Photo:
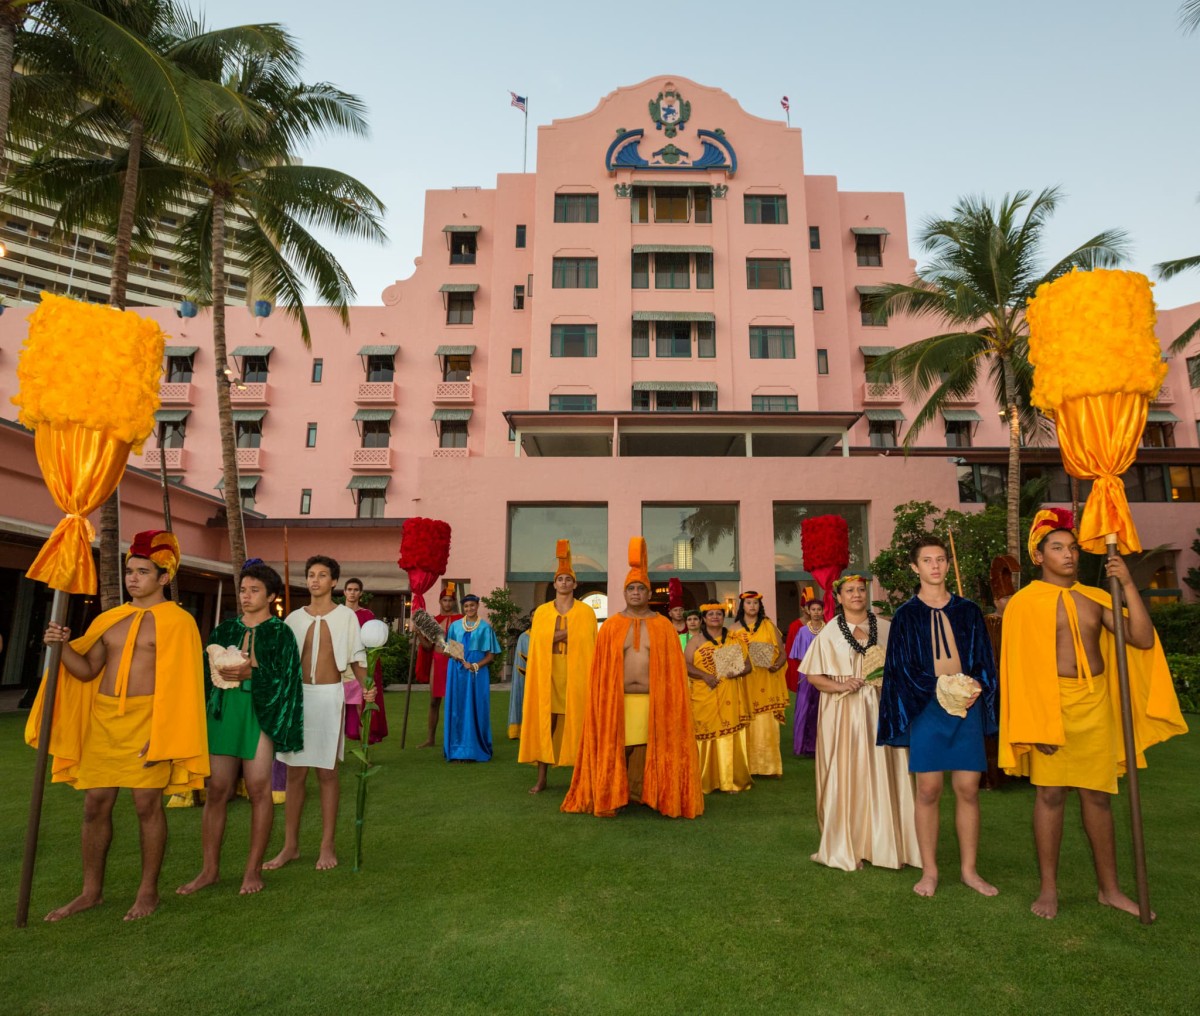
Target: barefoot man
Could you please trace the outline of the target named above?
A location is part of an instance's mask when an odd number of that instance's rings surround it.
[[[573,569],[569,541],[559,539],[556,546],[555,599],[538,607],[533,614],[525,678],[519,762],[537,764],[538,774],[530,795],[545,790],[549,765],[575,766],[587,702],[588,678],[595,649],[597,622],[591,607],[575,598],[576,576]]]
[[[158,881],[167,839],[164,795],[201,788],[209,770],[204,711],[204,689],[199,632],[190,614],[165,598],[164,591],[178,567],[180,552],[175,536],[165,531],[148,531],[136,535],[126,560],[125,585],[132,601],[100,614],[82,637],[71,642],[68,628],[51,623],[44,634],[45,644],[62,643],[62,665],[51,733],[54,782],[66,782],[85,792],[82,836],[83,890],[76,899],[47,915],[46,921],[57,921],[102,903],[106,858],[112,838],[112,812],[121,788],[130,788],[139,822],[142,868],[138,893],[124,920],[134,920],[150,915],[159,905]],[[41,722],[44,683],[26,726],[26,741],[35,747]]]
[[[442,704],[446,691],[449,657],[437,651],[433,644],[418,634],[416,669],[418,676],[429,681],[430,704],[428,714],[428,735],[426,741],[416,747],[420,748],[431,748],[435,746],[435,738]],[[457,590],[455,581],[446,581],[439,597],[439,613],[433,617],[446,635],[452,622],[462,619],[463,615],[458,609]]]
[[[217,882],[228,801],[233,795],[240,772],[243,776],[251,814],[250,846],[240,891],[241,895],[257,893],[264,887],[261,872],[273,822],[272,769],[276,751],[299,751],[303,746],[303,698],[300,662],[296,641],[287,625],[273,611],[284,590],[281,576],[258,559],[250,559],[243,568],[238,585],[242,616],[220,623],[210,635],[208,645],[241,649],[242,663],[211,668],[217,677],[235,687],[213,687],[208,700],[208,741],[212,774],[209,779],[202,823],[203,868],[197,877],[176,890],[186,896]],[[206,671],[210,666],[207,653],[204,660]]]
[[[280,853],[262,867],[272,871],[299,857],[299,832],[305,800],[307,775],[310,767],[317,770],[322,816],[322,835],[316,867],[319,871],[336,867],[335,833],[339,801],[337,762],[343,757],[345,693],[342,679],[348,674],[361,685],[365,682],[366,653],[361,638],[359,621],[352,610],[333,601],[332,596],[341,571],[337,560],[318,554],[306,560],[306,582],[311,598],[310,605],[293,611],[285,620],[299,646],[303,688],[303,750],[276,754],[288,767],[285,813],[285,841]],[[362,701],[373,703],[377,689],[362,690]]]
[[[1028,540],[1029,557],[1042,570],[1042,578],[1017,591],[1005,610],[1001,661],[999,765],[1012,775],[1027,775],[1035,786],[1034,833],[1041,878],[1040,893],[1030,908],[1039,918],[1054,919],[1058,909],[1057,872],[1067,793],[1072,787],[1078,791],[1084,828],[1092,850],[1100,903],[1137,915],[1138,905],[1119,890],[1111,800],[1128,763],[1122,738],[1111,599],[1107,593],[1076,581],[1080,551],[1069,510],[1051,509],[1036,514]],[[1144,748],[1186,731],[1169,671],[1147,611],[1123,559],[1115,557],[1106,561],[1106,575],[1120,580],[1128,607],[1125,623],[1138,767],[1144,767]]]
[[[945,586],[950,564],[945,544],[933,535],[918,539],[910,551],[910,566],[921,582],[917,594],[898,608],[891,623],[880,703],[877,744],[909,748],[908,769],[916,778],[915,820],[923,873],[913,890],[918,896],[933,897],[938,885],[937,847],[944,774],[949,771],[956,804],[955,822],[960,854],[961,882],[985,896],[996,896],[999,890],[979,876],[976,865],[980,825],[979,782],[987,767],[984,737],[997,731],[996,697],[997,681],[987,627],[977,605],[951,593]],[[963,674],[973,679],[973,691],[962,717],[949,713],[937,696],[939,677]]]

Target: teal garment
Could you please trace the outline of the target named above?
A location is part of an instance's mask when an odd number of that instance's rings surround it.
[[[208,715],[216,722],[222,721],[227,696],[250,695],[259,725],[272,741],[277,752],[295,752],[303,750],[303,692],[299,650],[292,632],[281,619],[273,616],[253,628],[247,628],[239,618],[230,619],[217,626],[210,635],[208,644],[241,647],[249,631],[253,658],[257,663],[250,680],[244,682],[241,688],[228,690],[212,687],[208,701]],[[211,684],[208,659],[205,653],[204,666],[206,684]]]

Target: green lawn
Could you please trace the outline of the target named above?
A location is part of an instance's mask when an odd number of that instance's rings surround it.
[[[1001,887],[1000,897],[985,900],[949,878],[955,857],[948,799],[943,822],[943,887],[932,901],[911,894],[916,873],[868,869],[855,875],[818,867],[808,859],[816,843],[812,763],[785,754],[785,776],[735,798],[713,795],[699,821],[666,820],[641,808],[610,821],[558,813],[567,774],[552,774],[552,791],[530,799],[533,769],[516,765],[516,743],[501,739],[490,765],[449,766],[437,751],[400,750],[397,727],[403,699],[392,694],[393,736],[375,751],[386,770],[372,781],[365,872],[350,871],[354,777],[344,770],[340,869],[325,874],[313,871],[318,813],[313,793],[305,821],[304,860],[272,875],[259,897],[238,898],[249,811],[241,799],[231,808],[224,883],[187,900],[172,892],[199,869],[199,809],[173,810],[161,911],[140,923],[120,921],[137,883],[136,823],[127,797],[119,804],[104,906],[51,927],[39,917],[78,893],[80,794],[55,785],[48,790],[30,926],[11,927],[34,753],[20,744],[24,715],[0,715],[0,918],[0,1012],[7,1014],[133,1014],[528,1013],[1069,1013],[1191,1013],[1197,1011],[1200,907],[1197,873],[1200,732],[1154,749],[1143,787],[1155,927],[1097,905],[1089,855],[1073,804],[1064,844],[1060,919],[1047,924],[1028,913],[1036,872],[1030,833],[1031,791],[1022,784],[984,795],[981,872]],[[1124,797],[1116,805],[1122,869],[1133,892]],[[492,729],[504,734],[508,694],[495,693]],[[419,735],[427,698],[417,695],[411,731]],[[283,834],[279,808],[273,847]]]

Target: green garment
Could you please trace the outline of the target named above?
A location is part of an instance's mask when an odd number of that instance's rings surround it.
[[[299,652],[294,636],[282,620],[273,616],[253,628],[247,628],[238,617],[217,625],[209,637],[208,644],[241,647],[249,630],[253,650],[252,657],[258,664],[241,689],[223,689],[212,687],[208,698],[208,716],[219,724],[224,714],[225,696],[247,695],[247,684],[259,726],[272,739],[276,752],[295,752],[303,749],[303,691]],[[210,683],[209,664],[205,653],[204,668],[206,683]]]

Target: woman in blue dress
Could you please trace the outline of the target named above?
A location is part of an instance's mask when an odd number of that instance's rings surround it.
[[[446,638],[463,644],[464,662],[451,658],[448,663],[445,699],[444,756],[450,762],[482,762],[491,760],[493,752],[490,718],[490,678],[489,665],[501,648],[494,631],[487,621],[479,618],[479,597],[471,594],[461,598],[463,617],[451,623]]]

